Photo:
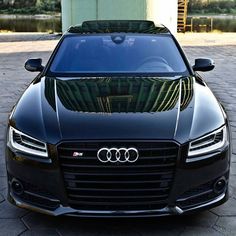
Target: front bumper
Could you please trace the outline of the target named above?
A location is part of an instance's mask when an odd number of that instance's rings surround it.
[[[211,156],[209,159],[191,164],[186,164],[180,156],[177,161],[175,174],[171,189],[166,206],[159,209],[125,210],[98,210],[76,209],[70,206],[68,202],[67,194],[62,173],[58,161],[56,157],[52,158],[52,163],[41,163],[20,154],[15,153],[7,148],[6,156],[7,160],[7,169],[9,182],[8,195],[9,201],[16,206],[54,216],[65,215],[84,217],[150,217],[185,214],[214,207],[223,203],[228,200],[228,182],[230,163],[230,156],[229,147],[226,147],[222,152]],[[13,192],[10,184],[13,178],[27,184],[24,195],[18,195]],[[223,191],[216,193],[212,190],[215,181],[222,177],[225,178],[227,184]]]
[[[193,207],[184,210],[177,206],[171,207],[166,207],[161,209],[153,210],[128,211],[95,211],[77,210],[70,207],[65,207],[61,205],[55,210],[49,210],[42,208],[23,202],[10,194],[11,202],[17,206],[26,209],[31,210],[36,212],[53,216],[65,215],[79,217],[104,217],[102,218],[111,217],[155,217],[162,216],[179,215],[183,214],[192,213],[196,211],[211,208],[217,206],[224,203],[228,198],[227,194],[223,193],[214,199],[206,203]]]

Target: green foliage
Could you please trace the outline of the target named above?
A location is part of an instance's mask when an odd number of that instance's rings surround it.
[[[195,0],[190,0],[188,6],[188,10],[190,14],[236,14],[236,0],[225,0],[213,1],[207,0],[209,1]]]
[[[36,6],[43,11],[50,11],[48,12],[56,11],[60,11],[60,1],[56,0],[38,0]]]
[[[0,14],[45,14],[55,12],[59,12],[61,11],[61,7],[60,0],[22,0],[6,1],[0,0]]]

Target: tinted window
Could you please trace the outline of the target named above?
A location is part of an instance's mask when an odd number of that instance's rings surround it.
[[[63,41],[51,66],[50,71],[56,73],[132,73],[182,73],[187,71],[186,67],[182,58],[172,38],[168,36],[148,36],[128,35],[116,34],[118,35],[74,36],[66,37]]]

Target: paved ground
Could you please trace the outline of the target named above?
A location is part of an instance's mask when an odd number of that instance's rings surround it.
[[[188,35],[186,36],[182,35],[178,35],[190,60],[200,56],[211,57],[216,61],[216,69],[211,72],[205,73],[206,80],[217,96],[224,104],[229,115],[232,130],[233,142],[233,150],[230,189],[230,199],[226,204],[211,210],[192,216],[172,217],[168,217],[156,219],[102,220],[89,220],[65,217],[54,218],[22,210],[10,205],[6,200],[6,175],[3,148],[3,141],[7,117],[12,107],[28,84],[33,78],[34,74],[24,71],[23,66],[26,59],[30,57],[42,57],[46,63],[52,49],[56,45],[56,40],[48,40],[54,38],[43,35],[0,35],[0,236],[23,235],[84,235],[88,236],[100,235],[112,235],[114,236],[123,235],[137,236],[146,235],[235,235],[236,233],[236,80],[235,76],[236,66],[236,35],[198,35]]]

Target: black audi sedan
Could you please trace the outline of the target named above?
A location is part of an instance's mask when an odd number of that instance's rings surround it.
[[[214,67],[214,63],[211,59],[201,58],[195,60],[195,64],[191,66],[175,38],[165,26],[157,25],[150,21],[86,21],[82,25],[72,27],[63,35],[46,66],[42,65],[42,59],[29,59],[25,65],[26,70],[39,73],[26,90],[13,109],[9,119],[6,138],[6,161],[8,180],[8,198],[10,202],[20,207],[55,216],[66,215],[85,217],[144,217],[185,214],[217,206],[228,200],[228,186],[230,162],[230,138],[228,121],[224,109],[197,71],[211,71]]]

